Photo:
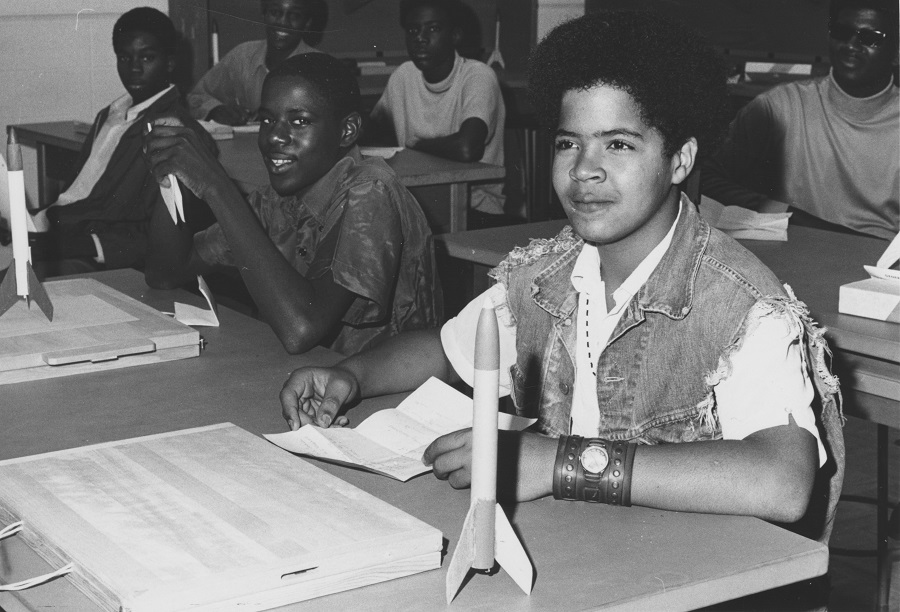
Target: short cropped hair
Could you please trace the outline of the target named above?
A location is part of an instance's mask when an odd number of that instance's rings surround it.
[[[698,155],[710,155],[718,145],[728,122],[726,74],[723,62],[697,35],[683,24],[641,11],[610,11],[590,14],[559,25],[546,36],[532,53],[529,68],[529,91],[540,120],[550,130],[558,128],[562,98],[565,92],[604,85],[620,89],[629,94],[638,106],[644,123],[662,133],[666,155],[673,155],[691,136],[698,140]]]
[[[405,27],[406,17],[414,10],[424,7],[431,7],[443,11],[447,16],[452,27],[460,27],[462,20],[462,9],[459,0],[400,0],[399,11],[399,18],[401,27]]]
[[[898,37],[898,5],[897,0],[831,0],[829,8],[829,23],[837,22],[836,21],[840,12],[845,9],[871,9],[879,12],[888,20],[889,28],[887,34],[891,37],[891,41],[896,44]]]
[[[123,14],[114,24],[112,39],[114,49],[119,48],[127,35],[137,32],[147,33],[156,37],[162,47],[163,51],[169,55],[175,55],[178,38],[178,35],[172,22],[165,14],[156,9],[149,7],[138,7]]]
[[[275,78],[292,77],[300,77],[310,82],[333,110],[337,118],[341,119],[354,112],[361,113],[361,99],[359,87],[353,71],[344,63],[330,55],[316,52],[292,56],[277,64],[266,77],[266,82]]]

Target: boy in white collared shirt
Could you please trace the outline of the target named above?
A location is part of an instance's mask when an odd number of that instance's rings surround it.
[[[127,93],[99,112],[82,148],[77,177],[55,202],[35,215],[34,220],[39,233],[30,234],[32,256],[39,277],[127,267],[142,267],[147,247],[147,229],[151,213],[161,192],[142,157],[142,130],[147,121],[162,115],[177,115],[201,136],[211,151],[216,151],[215,144],[205,131],[190,117],[178,98],[178,91],[170,81],[175,65],[176,32],[170,18],[155,9],[143,6],[127,12],[118,19],[113,30],[113,43],[119,76]],[[198,202],[188,205],[188,221],[201,227],[210,224],[205,206]]]

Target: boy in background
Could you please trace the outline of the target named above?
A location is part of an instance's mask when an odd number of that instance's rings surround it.
[[[193,117],[200,120],[209,120],[228,125],[243,125],[256,117],[256,112],[260,105],[262,86],[268,72],[277,64],[290,56],[317,51],[313,46],[319,42],[328,17],[328,6],[325,0],[261,0],[261,9],[266,31],[266,39],[244,42],[234,48],[227,54],[200,79],[188,95],[187,101]]]
[[[151,251],[145,276],[150,287],[173,287],[220,266],[237,267],[260,312],[290,353],[302,353],[320,343],[345,354],[353,354],[402,331],[433,328],[440,318],[441,297],[435,273],[432,238],[420,207],[386,163],[378,158],[362,158],[356,145],[361,122],[359,89],[353,73],[334,57],[318,53],[293,56],[275,67],[267,76],[263,87],[258,144],[272,184],[244,198],[219,164],[200,144],[192,130],[158,121],[147,136],[148,161],[160,182],[171,172],[184,184],[182,188],[209,202],[218,223],[195,235],[184,225],[175,225],[162,205],[156,208],[151,227]]]
[[[143,7],[126,12],[116,21],[112,38],[119,76],[127,93],[99,112],[81,150],[77,177],[51,206],[35,214],[35,224],[42,233],[31,234],[32,257],[39,277],[118,268],[143,266],[147,247],[147,232],[152,211],[162,200],[159,187],[142,158],[142,130],[145,123],[161,116],[175,116],[195,133],[201,146],[213,157],[216,153],[215,143],[179,102],[179,93],[170,81],[175,65],[176,30],[168,17],[156,9]],[[190,220],[195,230],[209,225],[208,211],[199,202],[191,206],[194,214]]]
[[[701,174],[702,192],[722,203],[773,212],[795,209],[792,222],[838,230],[849,230],[890,240],[900,232],[900,94],[893,76],[898,64],[898,4],[896,0],[831,0],[828,36],[831,71],[828,76],[782,84],[757,96],[739,111],[721,150],[706,164]]]
[[[456,50],[460,37],[458,0],[401,0],[400,5],[400,23],[404,30],[407,49],[410,59],[393,71],[383,94],[371,113],[373,138],[388,141],[394,137],[397,144],[456,161],[467,162],[479,161],[502,166],[504,162],[504,144],[505,108],[497,78],[493,70],[482,62],[461,57]],[[503,213],[504,198],[501,185],[473,186],[471,193],[471,208],[495,216]]]
[[[475,328],[486,298],[494,304],[500,325],[501,391],[511,394],[518,413],[539,418],[534,432],[500,432],[498,495],[521,501],[543,497],[698,512],[750,515],[787,524],[813,538],[827,540],[842,479],[844,459],[836,381],[823,361],[827,345],[803,306],[754,255],[704,221],[679,187],[693,168],[700,150],[713,149],[724,124],[725,74],[715,54],[685,27],[647,13],[596,13],[559,26],[540,43],[531,60],[529,85],[539,116],[555,131],[554,186],[571,224],[556,237],[515,250],[491,274],[498,282],[437,331],[405,334],[329,368],[296,369],[281,390],[282,413],[292,429],[311,422],[323,426],[347,421],[338,411],[358,398],[413,389],[431,376],[472,383]],[[437,438],[422,459],[456,489],[470,485],[471,429]]]

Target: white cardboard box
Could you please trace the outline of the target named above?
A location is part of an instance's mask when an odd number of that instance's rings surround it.
[[[875,278],[871,278],[842,285],[839,292],[839,312],[884,321],[900,323],[900,280]]]

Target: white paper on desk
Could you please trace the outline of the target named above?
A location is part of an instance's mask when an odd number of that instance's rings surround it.
[[[218,327],[220,324],[217,315],[217,305],[214,297],[203,277],[198,275],[198,284],[200,292],[205,298],[209,306],[208,310],[191,305],[177,302],[174,305],[175,315],[175,319],[186,325],[193,326],[205,326]]]
[[[388,159],[400,151],[404,150],[404,147],[360,147],[360,152],[362,156],[379,157],[386,159]]]
[[[875,266],[864,265],[864,269],[868,272],[871,278],[876,278],[886,280],[900,280],[900,271],[891,269],[891,268],[900,258],[900,234],[898,234],[891,242],[885,251],[879,258]]]
[[[249,122],[244,125],[233,126],[234,133],[258,133],[260,130],[260,124],[257,120],[257,122]]]
[[[709,224],[736,239],[780,241],[786,241],[788,224],[791,213],[762,213],[737,206],[725,206],[716,200],[702,195],[699,210],[701,215]]]
[[[438,437],[454,431],[472,426],[472,400],[436,378],[430,378],[395,408],[375,413],[354,429],[346,428],[331,428],[325,429],[310,425],[291,432],[263,435],[266,439],[290,452],[366,469],[404,482],[432,469],[422,463],[421,457],[428,445]],[[500,413],[498,423],[499,429],[521,431],[536,420]]]

